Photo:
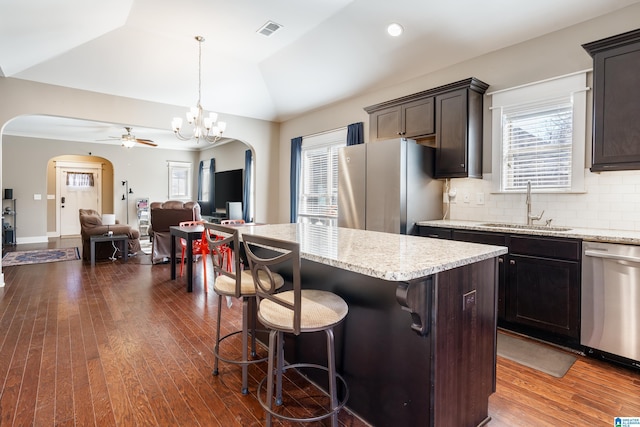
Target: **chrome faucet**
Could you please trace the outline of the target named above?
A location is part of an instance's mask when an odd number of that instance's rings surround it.
[[[527,225],[533,225],[533,221],[536,221],[541,219],[544,213],[544,209],[539,215],[536,216],[531,214],[531,182],[527,180],[527,192],[526,196],[527,216]]]

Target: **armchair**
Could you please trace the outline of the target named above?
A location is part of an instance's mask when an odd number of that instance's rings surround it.
[[[169,229],[170,226],[176,226],[185,221],[201,221],[200,205],[196,202],[168,201],[164,202],[152,202],[150,205],[150,223],[149,234],[152,240],[152,263],[156,264],[162,262],[171,256],[171,237]],[[175,256],[179,259],[181,252],[180,245],[176,245],[176,252]]]
[[[83,260],[90,261],[90,237],[93,235],[101,235],[106,233],[113,230],[113,234],[126,234],[128,237],[128,252],[133,255],[141,250],[139,239],[140,235],[139,231],[126,224],[103,225],[101,214],[92,209],[79,209],[79,217],[81,229],[82,249],[82,256]],[[96,245],[96,259],[104,259],[110,257],[113,252],[112,245],[108,242],[98,242]]]

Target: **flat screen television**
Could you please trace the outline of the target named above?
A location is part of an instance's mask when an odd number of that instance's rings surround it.
[[[226,211],[226,202],[243,202],[243,188],[244,184],[243,175],[243,169],[232,170],[217,172],[215,174],[215,210]]]

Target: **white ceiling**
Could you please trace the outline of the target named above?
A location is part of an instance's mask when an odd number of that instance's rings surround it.
[[[181,0],[57,0],[0,0],[0,75],[114,95],[188,107],[196,103],[198,84],[198,46],[193,36],[202,35],[206,40],[202,47],[202,104],[206,110],[261,119],[282,121],[324,105],[377,88],[393,85],[447,66],[614,11],[640,0],[538,0],[534,1],[478,0],[435,1],[431,0]],[[270,19],[284,27],[267,39],[255,32]],[[28,133],[34,124],[13,120],[4,131],[8,134]],[[390,38],[384,30],[390,22],[400,22],[406,30],[402,37]],[[155,139],[148,129],[133,129],[139,138]],[[110,136],[122,125],[100,124],[109,127]],[[72,122],[58,128],[71,128]]]

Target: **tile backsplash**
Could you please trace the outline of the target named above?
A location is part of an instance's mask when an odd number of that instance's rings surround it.
[[[585,170],[585,192],[578,194],[565,194],[533,193],[531,211],[532,215],[539,215],[544,209],[544,216],[535,224],[545,224],[547,219],[552,219],[552,225],[580,228],[597,228],[617,230],[629,230],[640,231],[640,171],[615,171],[596,173]],[[450,204],[448,218],[454,220],[464,220],[519,223],[526,223],[526,197],[524,193],[514,194],[506,194],[492,193],[491,175],[486,173],[482,179],[450,179],[450,188],[457,190],[455,200]]]

